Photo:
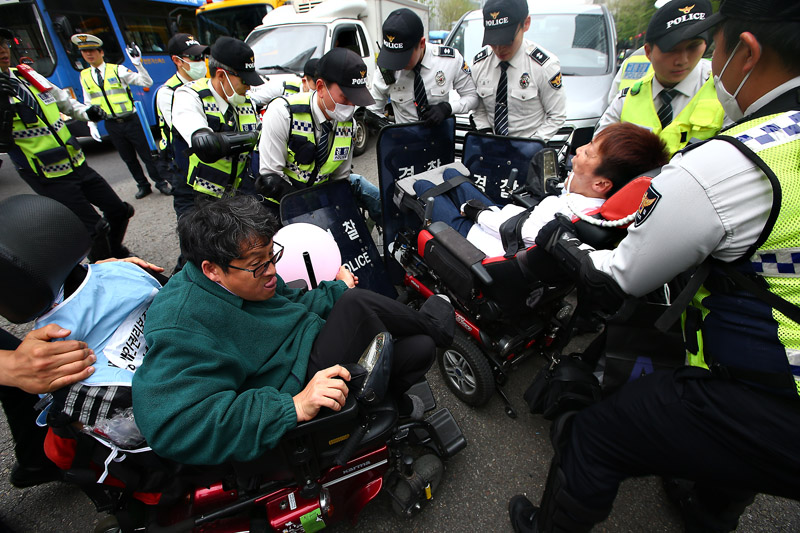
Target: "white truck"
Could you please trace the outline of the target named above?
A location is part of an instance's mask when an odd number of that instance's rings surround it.
[[[324,0],[308,9],[308,2],[298,1],[277,8],[269,12],[245,40],[254,51],[257,71],[272,82],[291,80],[298,82],[307,59],[320,57],[335,46],[349,48],[361,56],[368,68],[368,80],[371,85],[376,65],[376,59],[380,44],[382,23],[392,11],[405,7],[418,13],[423,22],[427,36],[429,11],[427,6],[413,0]],[[364,109],[359,109],[355,114],[354,154],[359,155],[365,150],[369,133],[364,118]]]

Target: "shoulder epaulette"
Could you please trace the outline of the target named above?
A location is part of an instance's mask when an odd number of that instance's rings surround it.
[[[529,55],[534,61],[540,65],[544,65],[549,59],[549,56],[536,46],[529,54]]]
[[[455,52],[454,48],[447,46],[439,46],[438,48],[437,55],[440,57],[447,57],[454,58],[455,56]]]
[[[476,55],[473,60],[473,64],[477,63],[483,60],[487,57],[489,56],[489,51],[488,47],[480,50]]]

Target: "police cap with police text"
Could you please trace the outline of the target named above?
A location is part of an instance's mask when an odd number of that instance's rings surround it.
[[[196,57],[208,54],[210,48],[209,46],[200,44],[192,35],[184,33],[177,33],[169,41],[167,47],[168,53],[171,55],[182,56],[194,56]]]
[[[103,47],[103,40],[94,35],[83,33],[79,34],[76,34],[71,37],[71,42],[81,51],[85,50],[100,49]]]
[[[701,32],[707,30],[729,18],[757,22],[800,22],[800,3],[796,0],[723,0],[718,12],[707,18],[698,24]]]
[[[404,69],[408,65],[414,50],[419,44],[424,35],[424,26],[419,16],[408,8],[400,8],[389,14],[382,27],[382,36],[383,40],[377,63],[382,68],[393,71]]]
[[[360,56],[351,50],[339,47],[331,50],[321,57],[317,68],[317,76],[325,82],[336,83],[350,102],[359,106],[368,106],[373,104],[374,100],[367,87],[367,68]]]
[[[254,54],[252,48],[241,40],[226,36],[220,36],[211,47],[210,51],[211,57],[234,71],[231,73],[238,76],[245,85],[255,86],[263,84],[263,80],[256,72]]]
[[[651,19],[646,32],[645,42],[656,44],[662,52],[668,52],[683,40],[702,38],[708,43],[710,39],[709,35],[700,28],[700,23],[712,15],[712,7],[709,0],[671,0],[657,11]]]
[[[519,24],[525,21],[529,13],[528,5],[526,0],[488,0],[483,8],[484,28],[483,45],[508,45],[514,40]]]

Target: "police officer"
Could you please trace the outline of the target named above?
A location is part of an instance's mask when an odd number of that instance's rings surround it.
[[[484,23],[484,47],[474,58],[471,75],[477,87],[480,102],[474,114],[475,124],[479,131],[492,132],[496,134],[549,140],[564,123],[566,116],[566,107],[558,58],[544,48],[524,38],[524,33],[529,29],[531,21],[526,0],[488,0],[483,9]]]
[[[184,33],[178,33],[171,38],[167,45],[167,49],[176,68],[176,74],[171,77],[156,91],[156,106],[161,136],[159,146],[161,175],[169,176],[173,189],[173,203],[176,214],[179,217],[194,206],[194,195],[186,180],[189,163],[188,156],[184,153],[188,145],[173,128],[172,109],[177,88],[185,84],[205,77],[207,71],[205,59],[210,47],[201,44],[191,35]]]
[[[646,57],[651,63],[651,68],[641,80],[621,91],[615,100],[611,103],[598,123],[597,132],[616,122],[631,122],[651,130],[664,140],[670,153],[674,153],[692,141],[707,139],[716,134],[723,125],[724,113],[717,99],[711,77],[711,62],[701,59],[709,39],[708,32],[695,30],[713,12],[709,0],[672,0],[657,11],[649,23],[645,46]]]
[[[107,113],[106,128],[113,143],[138,185],[138,189],[135,198],[140,199],[150,194],[152,190],[136,157],[137,152],[145,164],[149,175],[161,193],[168,195],[172,193],[171,185],[160,176],[134,106],[133,98],[129,88],[130,85],[140,85],[146,87],[152,86],[152,79],[141,64],[141,53],[135,45],[133,53],[129,50],[128,55],[138,72],[134,72],[121,65],[104,63],[103,40],[91,34],[75,34],[71,39],[90,67],[83,70],[80,77],[84,95],[84,103],[99,106]],[[100,143],[101,136],[93,120],[89,125],[91,136]]]
[[[236,192],[247,173],[249,156],[258,139],[256,111],[247,94],[250,87],[264,83],[256,71],[253,51],[248,45],[238,39],[222,36],[211,47],[208,63],[210,78],[203,78],[178,88],[175,92],[172,114],[174,128],[191,150],[186,177],[186,181],[196,194],[217,198]]]
[[[121,200],[107,182],[86,163],[85,155],[61,118],[61,112],[81,121],[104,119],[104,112],[97,106],[86,106],[72,99],[66,91],[54,86],[37,74],[35,79],[25,76],[16,68],[10,67],[13,36],[8,29],[0,28],[0,91],[5,105],[0,106],[0,129],[13,135],[13,145],[4,146],[19,174],[36,193],[54,199],[65,205],[79,217],[93,238],[93,247],[89,258],[96,260],[112,257],[128,257],[129,251],[122,244],[129,218],[134,214],[133,207]],[[98,214],[93,205],[103,212],[103,218]]]
[[[376,103],[368,109],[382,115],[387,102],[391,102],[396,123],[404,123],[422,120],[429,126],[437,125],[453,113],[465,113],[476,108],[478,101],[475,85],[471,77],[469,68],[459,52],[451,47],[426,44],[422,19],[407,7],[391,12],[382,26],[383,44],[377,60],[380,69],[375,72],[371,92]],[[454,88],[461,98],[454,104],[449,104],[449,94]]]
[[[513,498],[508,506],[515,531],[586,531],[608,515],[621,480],[649,474],[672,475],[696,481],[682,505],[689,531],[730,531],[736,528],[739,516],[756,491],[800,499],[800,455],[796,452],[800,436],[800,312],[800,280],[795,251],[800,244],[800,190],[796,185],[800,179],[800,4],[794,0],[725,0],[719,11],[691,28],[690,35],[716,25],[713,64],[716,91],[727,115],[736,123],[711,140],[676,155],[645,194],[635,221],[617,249],[592,252],[558,222],[540,232],[537,242],[578,270],[590,289],[605,288],[607,297],[646,294],[689,268],[698,267],[687,294],[696,294],[691,308],[685,313],[687,349],[700,355],[695,364],[672,371],[656,371],[623,386],[613,397],[554,423],[556,451],[539,510],[521,495]],[[702,342],[696,342],[696,331],[701,332]]]
[[[318,63],[315,90],[276,99],[268,106],[263,118],[263,128],[258,150],[260,157],[258,188],[267,201],[267,206],[277,214],[281,197],[294,189],[302,189],[334,179],[348,178],[358,205],[368,210],[370,217],[375,221],[380,220],[380,194],[377,188],[362,176],[351,173],[353,132],[353,116],[356,106],[368,106],[375,103],[367,87],[366,66],[357,53],[345,48],[334,48],[325,54]]]

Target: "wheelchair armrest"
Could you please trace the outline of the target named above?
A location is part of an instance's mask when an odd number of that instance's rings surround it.
[[[356,419],[358,411],[357,401],[354,394],[348,394],[344,407],[339,411],[334,411],[328,408],[322,408],[316,417],[308,421],[300,423],[294,428],[286,432],[282,440],[299,438],[306,435],[323,431],[336,426],[341,426],[351,421]]]
[[[624,228],[617,228],[596,226],[582,220],[578,220],[573,224],[577,235],[580,240],[596,249],[610,249],[615,247],[625,236],[628,231]]]
[[[441,221],[437,221],[430,225],[427,229],[436,239],[436,241],[452,254],[459,262],[468,267],[473,274],[485,285],[490,285],[494,282],[491,276],[481,262],[486,256],[486,255],[451,227]]]

